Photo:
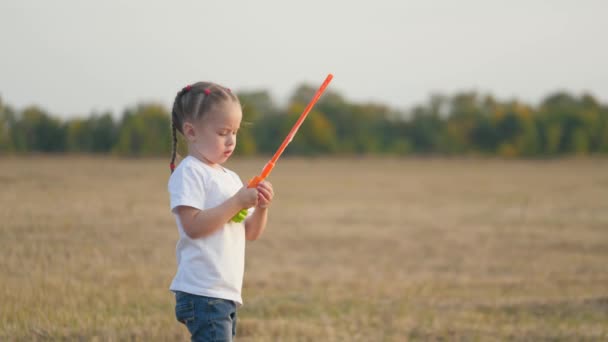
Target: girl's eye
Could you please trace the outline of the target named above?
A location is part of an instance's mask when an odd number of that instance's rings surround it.
[[[238,131],[221,131],[217,133],[219,134],[218,135],[222,136],[226,136],[230,134],[235,135],[236,135]]]

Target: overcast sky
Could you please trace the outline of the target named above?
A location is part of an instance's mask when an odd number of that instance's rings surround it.
[[[460,90],[490,92],[502,99],[515,97],[535,104],[550,92],[563,89],[579,94],[586,91],[608,103],[608,1],[517,0],[509,1],[476,0],[412,1],[401,0],[347,1],[306,0],[297,2],[274,0],[241,1],[65,0],[0,0],[0,95],[4,101],[18,108],[36,103],[56,115],[67,117],[88,115],[92,110],[110,110],[120,116],[125,107],[141,101],[159,101],[169,107],[177,90],[186,84],[201,80],[216,81],[236,90],[269,89],[277,100],[285,99],[301,81],[318,85],[330,71],[336,76],[330,87],[353,101],[379,101],[400,109],[424,102],[433,91],[451,94]]]

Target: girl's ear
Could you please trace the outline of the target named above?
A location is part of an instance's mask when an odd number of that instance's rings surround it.
[[[189,122],[185,122],[183,126],[183,130],[185,138],[190,142],[194,142],[196,139],[196,132],[194,126]]]

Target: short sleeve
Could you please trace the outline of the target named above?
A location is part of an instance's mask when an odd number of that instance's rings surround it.
[[[170,178],[168,186],[168,190],[170,194],[170,207],[172,211],[178,206],[188,206],[202,210],[204,209],[205,198],[204,183],[202,175],[196,172],[196,170],[188,165],[184,165],[184,167],[178,167]]]

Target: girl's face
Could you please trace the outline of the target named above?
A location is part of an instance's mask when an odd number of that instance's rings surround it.
[[[184,133],[189,142],[189,153],[193,154],[201,160],[212,166],[226,162],[233,152],[235,148],[237,135],[242,119],[242,110],[240,104],[234,101],[224,101],[214,106],[211,111],[207,113],[199,120],[195,123],[186,122],[184,125]]]

